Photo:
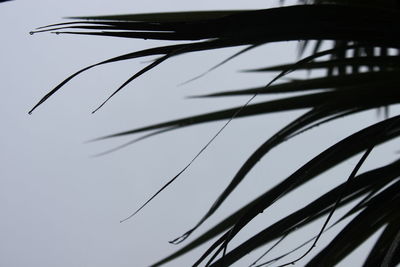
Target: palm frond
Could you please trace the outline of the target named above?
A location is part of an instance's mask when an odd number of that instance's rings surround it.
[[[260,10],[232,10],[136,14],[84,17],[71,17],[75,21],[41,27],[31,33],[50,32],[62,34],[91,35],[132,39],[148,39],[174,41],[174,44],[137,51],[105,60],[82,69],[68,77],[47,94],[31,109],[30,113],[79,74],[100,65],[149,56],[159,56],[154,61],[131,76],[101,104],[99,108],[134,80],[172,57],[188,53],[228,47],[245,46],[241,51],[216,66],[220,66],[238,55],[267,43],[303,40],[298,52],[304,57],[297,62],[249,70],[245,72],[280,72],[268,85],[207,94],[201,97],[249,96],[244,105],[150,125],[100,137],[95,140],[142,134],[136,141],[164,132],[224,119],[226,123],[213,138],[217,136],[231,120],[282,111],[307,109],[304,114],[295,119],[261,144],[238,169],[230,183],[195,225],[171,243],[179,243],[186,239],[220,208],[222,204],[263,157],[281,143],[318,125],[363,111],[384,107],[399,103],[400,95],[398,88],[400,80],[399,41],[400,10],[394,1],[314,0],[299,5]],[[373,147],[400,136],[400,116],[394,116],[360,130],[338,142],[316,156],[287,178],[226,218],[202,235],[171,255],[153,265],[158,266],[178,257],[214,238],[219,237],[195,264],[200,264],[207,259],[210,266],[230,265],[253,250],[280,238],[284,238],[292,232],[328,214],[322,233],[336,207],[353,206],[339,221],[353,217],[327,246],[316,254],[306,266],[334,266],[383,226],[383,231],[365,262],[365,267],[384,263],[391,266],[400,262],[399,229],[400,214],[396,211],[400,203],[399,185],[400,166],[398,161],[379,167],[356,176],[357,171]],[[259,214],[299,187],[353,156],[366,150],[367,151],[353,171],[348,181],[321,195],[318,199],[290,214],[228,251],[227,244]],[[292,80],[274,84],[281,78],[296,70],[324,70],[326,75]],[[280,94],[281,98],[257,103],[250,103],[257,95]],[[139,208],[137,212],[188,168],[197,156],[149,200]],[[333,41],[330,49],[322,50],[327,41]],[[310,55],[304,56],[309,48],[313,49]],[[198,155],[210,144],[210,140]]]
[[[168,21],[163,17],[158,19],[156,14],[149,14],[137,17],[131,16],[132,21],[126,21],[130,16],[124,16],[124,21],[116,21],[114,16],[85,17],[88,21],[58,24],[38,29],[39,32],[48,31],[59,33],[95,35],[114,37],[190,41],[196,42],[172,46],[149,49],[111,59],[85,68],[69,77],[38,102],[32,109],[30,113],[71,79],[82,72],[99,65],[117,61],[153,55],[163,55],[163,60],[170,57],[190,52],[244,45],[258,45],[271,42],[302,40],[343,40],[366,44],[370,43],[382,47],[398,47],[400,44],[397,38],[400,32],[396,27],[390,27],[400,21],[399,11],[383,8],[355,7],[335,5],[303,5],[242,12],[234,11],[225,11],[216,18],[210,19],[210,14],[206,12],[201,20],[202,12],[193,12],[186,16],[196,14],[196,19],[187,21]],[[133,80],[156,65],[153,63],[127,80],[116,92]],[[85,30],[89,28],[101,30],[92,32],[66,31],[67,29],[78,30]],[[184,13],[173,13],[173,17],[185,17]],[[341,20],[337,21],[337,14],[341,14]],[[283,24],[282,18],[287,18]],[[338,54],[338,50],[331,54]],[[145,17],[141,22],[140,17]]]
[[[340,192],[346,187],[346,192],[339,204],[343,206],[358,198],[368,194],[368,192],[375,192],[383,188],[388,184],[398,179],[400,172],[400,161],[396,161],[383,167],[378,168],[359,175],[355,179],[348,183],[343,183],[325,194],[316,200],[304,207],[280,220],[267,228],[264,243],[270,242],[282,235],[306,225],[325,215],[331,208],[334,202],[337,198]],[[231,228],[245,213],[269,193],[265,193],[237,211],[197,238],[175,253],[159,262],[155,263],[154,266],[158,266],[174,259],[182,255]],[[365,206],[365,202],[363,205],[355,205],[355,208],[348,212],[341,220],[342,220],[356,213]]]
[[[342,140],[329,148],[304,165],[290,176],[273,188],[241,217],[229,231],[214,244],[214,248],[222,248],[228,242],[244,227],[254,218],[287,193],[334,166],[348,158],[366,149],[372,144],[376,145],[396,137],[400,134],[400,116],[397,116],[366,128]],[[260,245],[260,239],[254,239],[245,243],[223,257],[224,264],[230,264],[246,254]],[[218,260],[215,264],[218,266]],[[209,254],[209,250],[205,256]]]

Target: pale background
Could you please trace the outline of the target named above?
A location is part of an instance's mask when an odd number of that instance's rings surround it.
[[[201,73],[240,49],[236,48],[180,56],[161,65],[125,88],[97,113],[92,116],[91,111],[114,90],[150,59],[142,59],[118,63],[93,69],[73,80],[30,116],[26,113],[43,95],[59,82],[78,69],[111,57],[160,44],[153,41],[45,34],[29,35],[30,31],[39,26],[60,22],[67,16],[219,9],[249,9],[270,7],[273,1],[143,1],[137,2],[120,0],[110,1],[90,0],[82,1],[18,0],[0,4],[0,92],[1,96],[0,115],[1,128],[0,135],[0,266],[11,267],[36,266],[46,267],[97,266],[146,266],[180,248],[166,242],[185,232],[199,220],[251,152],[266,139],[300,113],[287,112],[241,120],[234,120],[187,172],[136,217],[124,223],[119,223],[188,163],[191,159],[225,122],[220,122],[178,130],[149,139],[104,157],[94,158],[90,156],[114,147],[133,137],[86,144],[85,141],[99,136],[167,120],[246,103],[247,97],[224,99],[185,99],[186,96],[266,84],[273,77],[269,74],[242,74],[238,70],[287,62],[296,57],[296,44],[269,45],[239,57],[201,79],[183,86],[177,85]],[[374,111],[321,127],[282,145],[263,159],[216,214],[192,236],[194,237],[260,194],[288,175],[325,148],[359,128],[381,119]],[[346,179],[357,161],[356,157],[350,161],[327,173],[319,179],[261,215],[233,241],[232,246],[298,207],[304,205],[319,193]],[[313,228],[308,228],[299,235],[295,235],[272,255],[276,255],[301,243],[319,231],[323,222],[319,221]],[[371,167],[395,158],[398,142],[392,142],[388,149],[378,148],[368,160]],[[206,249],[202,248],[179,259],[167,266],[189,266]],[[369,243],[348,259],[342,266],[357,266],[370,247]],[[263,252],[263,247],[235,265],[247,266]],[[332,235],[328,233],[321,239],[317,251]],[[266,99],[259,97],[254,101]]]

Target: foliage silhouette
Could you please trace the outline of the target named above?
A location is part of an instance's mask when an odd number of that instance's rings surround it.
[[[397,1],[360,1],[342,0],[316,1],[301,1],[299,5],[260,10],[237,10],[186,12],[85,17],[75,17],[73,22],[61,23],[38,28],[35,32],[54,32],[62,34],[77,34],[176,41],[181,43],[146,49],[119,56],[82,69],[63,81],[46,95],[32,108],[31,113],[70,80],[84,71],[103,64],[155,55],[160,56],[121,85],[99,108],[132,81],[171,57],[193,52],[227,47],[242,46],[247,47],[229,59],[265,44],[273,42],[302,40],[300,50],[302,54],[308,46],[314,46],[312,54],[292,63],[251,70],[249,72],[279,72],[275,79],[265,86],[216,93],[200,97],[223,97],[239,95],[249,95],[246,105],[152,125],[99,138],[103,139],[141,133],[148,133],[144,138],[167,131],[218,120],[225,120],[227,125],[232,119],[288,110],[304,109],[308,110],[265,141],[241,166],[232,180],[208,211],[195,226],[170,243],[179,243],[185,240],[213,214],[253,168],[269,151],[283,142],[318,125],[363,111],[380,108],[399,103],[400,61],[399,55],[400,13]],[[213,238],[218,238],[201,258],[194,262],[195,267],[203,262],[208,266],[229,266],[253,250],[275,240],[279,242],[289,234],[345,205],[351,205],[351,210],[338,221],[352,218],[329,244],[315,255],[306,266],[334,266],[380,229],[384,229],[365,261],[363,266],[394,266],[400,262],[400,214],[398,210],[400,203],[400,165],[399,160],[360,174],[356,174],[372,148],[400,136],[400,116],[394,116],[360,130],[333,145],[312,159],[287,178],[252,201],[173,254],[152,266],[158,266],[174,259]],[[246,240],[232,250],[227,249],[228,243],[254,218],[280,199],[302,185],[353,156],[366,151],[348,180],[320,197]],[[274,83],[280,78],[296,70],[317,70],[326,70],[326,75]],[[279,99],[254,104],[250,101],[260,94],[277,94],[288,94]],[[189,164],[152,197],[149,201],[177,178],[195,160],[197,155]],[[330,40],[331,49],[322,50],[322,43]],[[290,251],[282,257],[266,262],[274,263],[291,255]]]

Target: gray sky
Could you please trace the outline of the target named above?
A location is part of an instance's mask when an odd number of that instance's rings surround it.
[[[137,216],[123,224],[119,223],[180,170],[222,126],[223,122],[213,123],[172,132],[149,139],[104,157],[94,158],[90,156],[114,147],[130,139],[118,139],[88,144],[84,142],[99,136],[166,120],[245,103],[247,98],[199,100],[185,99],[186,96],[266,84],[272,76],[256,74],[239,74],[237,70],[288,61],[295,57],[295,44],[270,45],[236,59],[205,77],[184,86],[177,85],[203,72],[238,50],[238,48],[193,54],[172,59],[125,88],[95,115],[90,112],[127,78],[144,65],[145,59],[118,63],[94,69],[74,79],[51,99],[30,116],[26,113],[43,95],[59,82],[78,69],[115,56],[161,43],[149,41],[80,36],[57,36],[49,33],[28,35],[36,27],[63,21],[62,17],[71,16],[215,9],[264,8],[267,1],[160,1],[142,1],[136,5],[127,0],[106,1],[94,0],[80,1],[18,0],[0,4],[0,30],[2,34],[0,50],[1,90],[0,120],[2,124],[0,135],[0,209],[2,216],[0,223],[0,266],[14,267],[33,266],[85,267],[90,266],[146,266],[180,248],[167,242],[191,228],[206,211],[243,162],[259,144],[299,113],[289,112],[242,120],[235,120],[184,175]],[[364,125],[368,125],[380,118],[374,112],[356,116],[305,134],[277,148],[259,164],[216,214],[194,236],[209,228],[225,216],[254,198],[291,173],[320,151]],[[322,179],[287,199],[283,200],[281,205],[260,216],[233,242],[232,246],[294,209],[295,205],[303,205],[322,190],[345,180],[357,161],[357,157],[324,175]],[[313,229],[306,229],[303,236],[296,236],[284,246],[299,244],[318,231],[323,222],[319,221]],[[167,266],[188,266],[204,251],[204,247]],[[369,160],[373,166],[390,160],[380,155],[388,151],[393,159],[393,143],[391,150],[377,149]],[[246,266],[263,252],[261,248],[236,265]],[[359,250],[344,266],[360,259],[367,251],[368,246]],[[318,247],[322,247],[332,235],[326,234]],[[284,250],[278,249],[275,255]]]

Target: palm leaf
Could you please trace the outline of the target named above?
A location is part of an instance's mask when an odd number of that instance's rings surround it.
[[[369,192],[373,192],[382,188],[400,176],[400,161],[396,161],[383,167],[367,172],[358,176],[352,181],[348,183],[343,183],[325,194],[316,200],[304,207],[280,220],[267,228],[269,232],[268,237],[263,241],[266,243],[280,236],[291,229],[298,228],[310,223],[324,215],[329,211],[341,191],[346,187],[346,193],[343,197],[340,206],[343,206],[360,197],[367,194]],[[239,220],[245,213],[248,210],[269,193],[265,193],[237,211],[199,237],[194,240],[181,249],[170,256],[154,264],[153,266],[158,266],[174,259],[184,254],[231,228],[235,221]],[[360,210],[364,206],[357,206],[348,213],[340,220],[342,220],[346,218]]]
[[[397,116],[366,128],[344,139],[326,150],[307,163],[289,177],[272,189],[261,199],[243,215],[227,233],[215,243],[214,247],[228,242],[249,222],[256,216],[261,213],[272,204],[290,191],[346,159],[366,149],[372,144],[378,144],[396,137],[400,134],[399,122],[400,116]],[[223,259],[224,263],[229,265],[252,250],[263,244],[261,242],[263,233],[244,243],[226,255]],[[217,261],[214,266],[218,266],[219,262]]]
[[[225,125],[187,165],[149,200],[139,208],[137,212],[188,168],[197,157],[225,127],[233,119],[290,110],[307,109],[305,113],[288,124],[258,147],[239,169],[228,185],[205,215],[188,231],[171,243],[179,243],[184,240],[215,212],[246,176],[251,169],[272,149],[287,140],[318,125],[363,111],[399,103],[399,35],[400,11],[389,1],[314,0],[315,5],[301,5],[259,10],[229,10],[116,15],[87,17],[71,17],[75,21],[50,25],[38,28],[35,32],[53,32],[61,34],[94,35],[109,37],[149,39],[184,42],[176,44],[151,48],[126,54],[94,64],[82,69],[68,77],[42,98],[32,109],[30,113],[75,77],[85,71],[100,65],[149,56],[159,56],[156,60],[130,77],[101,104],[99,108],[134,80],[172,57],[193,52],[236,46],[247,47],[216,66],[220,66],[232,58],[265,44],[273,42],[304,40],[298,51],[303,55],[314,41],[313,53],[297,62],[252,70],[257,72],[272,71],[281,72],[268,85],[209,94],[205,97],[247,95],[251,98],[241,106],[159,123],[104,136],[95,140],[143,133],[134,142],[163,132],[220,120],[227,121]],[[230,265],[251,251],[276,239],[284,238],[292,232],[329,213],[328,220],[336,208],[351,204],[356,200],[360,201],[338,221],[356,215],[330,243],[309,262],[308,266],[330,266],[338,263],[380,228],[386,227],[365,262],[366,265],[381,263],[389,265],[398,263],[400,259],[398,229],[399,216],[396,210],[399,204],[399,161],[364,173],[355,177],[356,173],[372,147],[396,138],[400,133],[399,115],[360,130],[328,148],[277,185],[231,215],[202,235],[172,255],[154,264],[158,266],[171,260],[222,234],[195,264],[199,264],[209,257],[210,266]],[[228,252],[227,245],[244,227],[260,213],[295,189],[364,150],[367,152],[352,173],[348,182],[342,184],[255,235]],[[300,79],[274,84],[277,80],[296,70],[310,70],[325,69],[326,76]],[[252,104],[252,100],[259,94],[286,94],[279,99]],[[328,40],[334,41],[331,49],[321,51],[322,44]],[[391,49],[396,51],[396,55],[390,54]],[[220,252],[224,252],[221,258],[217,259]],[[296,97],[290,93],[299,93]]]
[[[163,59],[185,53],[225,47],[260,44],[272,42],[306,39],[311,40],[341,39],[361,43],[373,43],[380,46],[391,47],[397,47],[399,43],[396,37],[400,32],[396,27],[389,27],[400,21],[399,12],[389,9],[365,8],[334,5],[312,5],[310,6],[295,6],[271,9],[239,12],[235,11],[229,15],[229,11],[225,11],[222,17],[209,19],[210,15],[206,12],[202,20],[199,12],[196,20],[182,22],[166,21],[162,18],[157,20],[157,14],[147,14],[144,21],[139,21],[133,15],[133,21],[120,21],[114,22],[115,18],[108,16],[87,17],[84,19],[96,21],[84,21],[82,26],[78,23],[57,25],[38,29],[41,31],[54,31],[58,33],[68,33],[117,37],[171,40],[201,41],[196,43],[156,48],[129,54],[112,59],[87,67],[71,76],[64,81],[43,98],[32,109],[30,113],[71,79],[82,72],[89,69],[102,64],[139,57],[161,54],[165,56]],[[97,32],[83,32],[65,31],[66,28],[73,27],[72,29],[86,29],[94,24],[98,27],[99,23],[110,30]],[[147,67],[133,76],[116,91],[117,92],[128,83],[156,65],[156,64]],[[337,16],[340,12],[342,18],[338,24]],[[282,17],[289,19],[282,23]]]

